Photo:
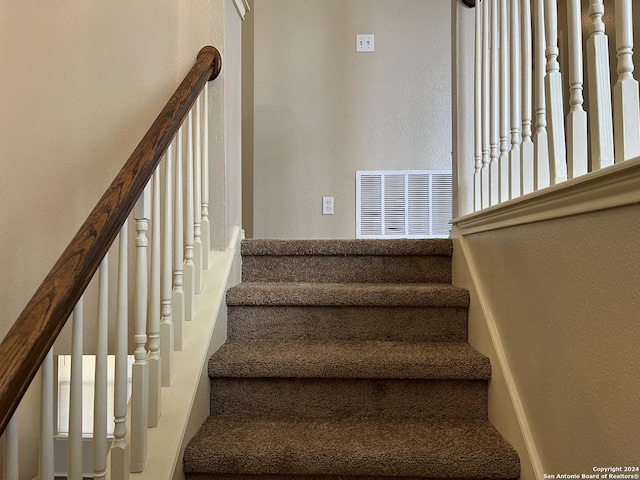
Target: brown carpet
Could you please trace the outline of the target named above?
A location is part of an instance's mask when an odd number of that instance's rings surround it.
[[[452,248],[450,240],[253,240],[243,242],[243,283],[228,290],[229,340],[210,360],[211,414],[185,451],[184,467],[188,480],[348,480],[487,479],[514,479],[519,477],[519,458],[487,420],[487,383],[491,374],[490,362],[467,344],[466,310],[469,303],[468,292],[450,285]]]

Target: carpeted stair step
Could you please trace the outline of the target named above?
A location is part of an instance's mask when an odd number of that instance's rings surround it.
[[[466,343],[390,342],[377,341],[337,342],[254,340],[239,342],[227,342],[209,360],[209,376],[299,378],[310,377],[337,378],[472,379],[489,380],[491,372],[489,360]]]
[[[467,341],[467,310],[469,298],[466,290],[443,284],[343,284],[287,282],[244,282],[228,290],[227,295],[229,340],[262,339],[359,340],[462,342]]]
[[[487,421],[430,420],[330,419],[305,419],[297,418],[271,419],[222,417],[210,416],[185,452],[184,463],[190,479],[205,479],[243,478],[251,474],[256,480],[265,478],[280,479],[298,478],[305,476],[332,479],[366,476],[370,478],[409,477],[472,479],[515,479],[519,477],[519,461],[516,453]]]
[[[242,339],[323,340],[366,340],[442,342],[466,342],[468,337],[467,307],[398,306],[394,307],[378,306],[333,306],[229,305],[228,310],[228,339],[235,342]]]
[[[241,249],[243,258],[243,282],[306,282],[351,283],[369,282],[374,283],[390,282],[401,283],[447,283],[451,281],[451,263],[452,245],[449,239],[351,240],[282,240],[255,239],[243,241]]]
[[[380,284],[352,283],[260,282],[243,282],[229,289],[226,296],[227,306],[250,305],[271,306],[275,305],[286,306],[351,306],[396,307],[418,306],[424,307],[468,308],[469,303],[469,294],[467,290],[447,284],[406,284],[384,283]]]
[[[211,414],[184,452],[184,467],[187,480],[335,480],[518,479],[520,464],[517,454],[487,420],[487,387],[491,372],[490,361],[467,344],[468,291],[451,285],[451,240],[252,240],[243,242],[243,283],[227,290],[228,342],[208,362],[211,381]]]
[[[490,375],[489,360],[464,343],[421,343],[369,341],[362,342],[245,341],[236,343],[228,343],[213,355],[209,364],[209,373],[211,377],[211,414],[220,415],[277,417],[289,415],[304,417],[350,416],[400,418],[454,418],[487,419],[487,381]]]

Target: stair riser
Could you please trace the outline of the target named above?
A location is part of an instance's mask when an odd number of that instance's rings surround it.
[[[480,380],[421,380],[365,379],[220,378],[211,378],[211,414],[226,416],[248,416],[271,417],[296,416],[308,418],[345,417],[417,418],[450,418],[474,420],[485,420],[487,416],[487,382]]]
[[[451,283],[451,257],[442,255],[423,256],[270,256],[243,256],[243,282],[318,282],[341,283],[345,282],[362,283]]]
[[[373,340],[425,342],[465,342],[467,338],[467,310],[463,308],[425,307],[305,307],[283,306],[229,306],[228,311],[228,340],[248,339],[311,340]]]
[[[385,476],[337,475],[245,475],[223,474],[186,474],[186,480],[443,480],[442,478],[426,477],[395,477]],[[445,480],[497,480],[494,478],[448,478]],[[515,479],[503,479],[506,480],[516,480]]]

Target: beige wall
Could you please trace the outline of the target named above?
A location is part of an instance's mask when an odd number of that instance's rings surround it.
[[[515,382],[544,473],[592,473],[593,466],[622,466],[637,462],[640,424],[637,420],[640,407],[640,373],[637,350],[640,333],[639,312],[640,252],[636,240],[640,234],[640,207],[632,206],[472,235],[465,237],[471,256],[504,347],[504,353]],[[477,334],[470,330],[470,338]]]
[[[0,339],[4,335],[38,285],[193,63],[199,49],[208,43],[223,49],[223,0],[194,0],[187,2],[164,0],[113,1],[101,0],[80,3],[68,0],[54,2],[8,0],[0,4],[0,62],[3,72],[0,90],[0,264],[3,274],[0,280],[0,309],[3,313],[0,323]],[[29,479],[35,476],[33,450],[24,448],[21,454],[29,468],[22,473]],[[23,424],[38,420],[32,414]]]
[[[253,13],[255,25],[254,129],[254,236],[259,237],[302,238],[355,237],[355,171],[382,169],[451,169],[451,3],[438,0],[256,0]],[[374,33],[376,49],[375,53],[355,54],[355,36],[359,33]],[[321,216],[321,196],[334,196],[335,215]]]

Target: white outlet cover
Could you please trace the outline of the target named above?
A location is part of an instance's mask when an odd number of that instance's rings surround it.
[[[357,34],[356,37],[356,52],[373,52],[375,49],[374,34]]]

